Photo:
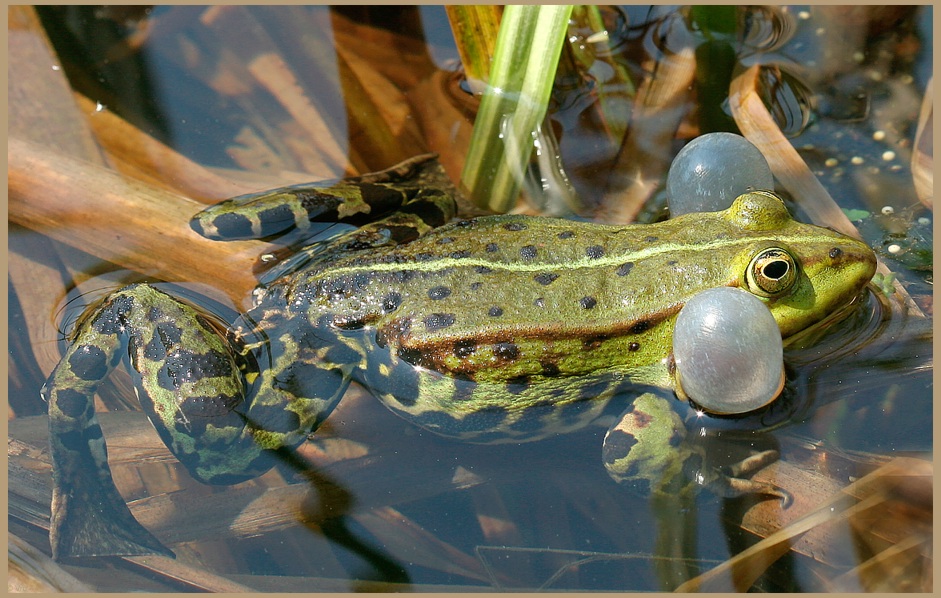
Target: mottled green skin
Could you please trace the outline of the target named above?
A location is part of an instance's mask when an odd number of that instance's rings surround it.
[[[70,348],[46,385],[56,479],[51,537],[56,556],[166,552],[128,513],[112,483],[92,403],[95,388],[119,360],[122,342],[127,342],[141,401],[170,448],[200,481],[231,484],[271,468],[273,450],[296,446],[329,415],[351,380],[360,381],[396,413],[436,433],[476,442],[528,441],[581,428],[601,414],[610,400],[629,386],[674,387],[670,358],[674,320],[682,305],[697,292],[717,286],[738,286],[762,295],[785,337],[804,329],[850,301],[873,275],[874,257],[866,245],[833,232],[793,221],[778,197],[762,192],[742,196],[725,212],[688,215],[650,226],[609,226],[555,219],[505,215],[451,222],[455,205],[448,192],[427,186],[427,161],[420,158],[383,172],[340,184],[339,201],[322,187],[293,187],[226,202],[194,218],[194,229],[210,236],[257,236],[314,219],[372,218],[371,224],[302,252],[308,258],[259,293],[257,304],[224,332],[189,307],[148,285],[130,286],[112,295],[77,326]],[[616,480],[644,481],[664,492],[699,454],[685,447],[684,428],[675,415],[638,416],[671,411],[666,401],[646,394],[635,403],[647,411],[628,410],[610,433],[603,460]],[[763,292],[748,273],[753,257],[775,246],[792,260],[785,288]],[[725,494],[752,492],[779,494],[774,488],[712,473],[694,482]],[[93,463],[94,479],[79,466]]]

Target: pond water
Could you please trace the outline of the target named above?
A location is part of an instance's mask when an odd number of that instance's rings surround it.
[[[785,349],[789,420],[772,431],[737,435],[730,424],[708,441],[708,448],[730,464],[757,450],[777,449],[782,459],[755,475],[794,494],[790,507],[765,497],[719,498],[707,492],[652,500],[612,481],[601,464],[602,425],[533,443],[469,444],[444,439],[398,418],[356,385],[298,453],[260,478],[233,486],[203,486],[170,456],[138,408],[129,377],[116,371],[96,399],[117,485],[138,520],[176,553],[176,560],[86,559],[65,568],[100,591],[238,589],[265,591],[426,590],[671,590],[710,570],[705,589],[735,588],[724,564],[756,542],[825,505],[833,512],[788,540],[791,550],[762,549],[777,561],[739,589],[783,591],[931,590],[932,320],[933,216],[916,161],[931,152],[930,132],[916,137],[923,97],[932,75],[932,6],[754,8],[704,13],[686,8],[634,6],[599,10],[604,38],[576,12],[526,196],[517,211],[620,223],[661,221],[666,214],[665,175],[671,159],[692,138],[711,131],[738,131],[728,87],[749,67],[762,64],[758,90],[777,126],[904,290],[882,275],[888,294],[872,286],[842,321],[796,341]],[[59,204],[38,196],[10,206],[10,437],[36,450],[11,449],[11,531],[48,554],[43,518],[50,477],[41,387],[65,346],[62,333],[86,303],[128,282],[173,282],[172,291],[217,312],[238,313],[252,305],[252,280],[304,241],[300,234],[221,246],[194,241],[184,218],[206,204],[254,190],[379,170],[413,155],[433,150],[454,182],[459,178],[477,100],[466,92],[444,7],[180,7],[43,7],[37,12],[79,103],[77,128],[90,128],[108,153],[76,155],[69,144],[25,145],[41,166],[71,154]],[[81,187],[101,178],[105,168],[157,191],[129,184],[128,219],[87,201]],[[815,211],[778,180],[777,189],[800,220]],[[657,105],[658,86],[688,80],[677,100]],[[677,73],[678,55],[692,57],[685,75]],[[26,135],[13,123],[10,137]]]

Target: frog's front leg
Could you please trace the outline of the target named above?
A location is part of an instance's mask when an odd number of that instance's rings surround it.
[[[690,494],[702,486],[721,497],[735,497],[750,494],[762,494],[780,497],[786,505],[790,502],[790,494],[772,485],[744,478],[778,459],[778,452],[771,450],[760,452],[726,468],[711,467],[706,460],[704,446],[687,437],[687,430],[679,415],[672,409],[667,399],[651,393],[645,393],[635,399],[606,434],[603,449],[603,461],[610,476],[618,482],[639,486],[655,495],[669,495]]]
[[[422,222],[420,226],[439,226],[454,217],[457,208],[449,179],[433,154],[424,154],[404,161],[385,170],[345,179],[289,186],[235,197],[209,207],[193,217],[191,227],[202,236],[216,240],[259,239],[293,230],[307,231],[311,222],[345,222],[358,225],[373,222],[393,212],[409,213],[418,217]],[[403,242],[411,239],[403,238],[394,241]],[[392,230],[393,237],[400,231]],[[404,231],[406,238],[412,233]]]
[[[134,519],[114,484],[108,463],[106,446],[94,411],[94,392],[121,359],[125,343],[139,401],[165,443],[196,479],[211,483],[234,483],[259,475],[272,466],[271,450],[304,440],[304,433],[277,426],[298,426],[321,421],[326,413],[298,413],[304,408],[330,410],[345,388],[345,381],[331,380],[329,399],[309,402],[297,401],[291,391],[311,388],[312,382],[301,388],[292,385],[296,377],[280,372],[288,387],[250,385],[247,379],[256,377],[249,349],[233,341],[193,308],[148,285],[134,285],[120,290],[89,311],[77,325],[73,341],[42,390],[49,404],[50,436],[54,483],[50,537],[54,557],[151,554],[172,554]],[[255,409],[246,414],[248,404],[258,402]],[[284,415],[288,404],[296,412]],[[252,388],[264,390],[250,395]]]

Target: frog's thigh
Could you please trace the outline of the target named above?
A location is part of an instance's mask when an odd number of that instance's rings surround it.
[[[678,414],[672,409],[666,399],[651,393],[645,393],[636,398],[608,431],[604,439],[603,462],[610,476],[617,481],[631,485],[645,494],[663,492],[676,493],[684,490],[689,483],[683,471],[702,463],[701,455],[692,449],[686,442],[686,429]]]
[[[243,424],[233,409],[243,398],[243,381],[231,348],[215,329],[192,309],[149,285],[132,285],[113,294],[81,320],[72,343],[43,388],[48,402],[54,481],[51,539],[55,556],[86,556],[100,554],[142,554],[167,551],[132,518],[112,481],[105,443],[95,416],[93,397],[101,383],[119,362],[126,340],[136,391],[143,407],[166,444],[197,478],[205,479],[203,457],[212,453],[226,455],[230,461],[237,452],[231,450],[241,439]]]
[[[194,309],[163,293],[141,300],[140,309],[146,309],[150,325],[131,330],[129,350],[139,400],[166,444],[195,478],[208,483],[233,483],[261,473],[251,466],[260,453],[246,428],[243,414],[247,389],[238,349]]]

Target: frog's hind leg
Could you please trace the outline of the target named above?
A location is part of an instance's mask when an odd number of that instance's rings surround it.
[[[271,451],[294,447],[301,443],[328,417],[348,388],[353,372],[365,358],[361,352],[346,346],[338,335],[327,327],[311,326],[307,320],[287,317],[276,310],[256,322],[251,321],[252,312],[242,318],[245,325],[236,325],[236,330],[249,338],[244,350],[253,352],[258,362],[257,377],[253,383],[254,391],[245,411],[245,420],[256,445],[267,450],[269,459],[276,457]]]
[[[73,341],[42,390],[48,402],[51,450],[54,482],[50,536],[54,558],[109,555],[172,554],[134,519],[114,484],[107,459],[107,450],[95,413],[93,397],[99,385],[121,360],[126,343],[140,402],[169,448],[192,470],[194,457],[205,445],[228,454],[233,461],[249,462],[258,452],[244,426],[243,418],[234,410],[245,397],[244,377],[234,348],[214,326],[188,306],[147,285],[133,285],[116,292],[86,314],[76,328]],[[187,429],[186,437],[171,432],[179,428]]]
[[[191,222],[191,227],[202,236],[217,240],[230,240],[269,237],[292,229],[307,230],[312,222],[345,222],[357,225],[376,221],[417,201],[421,201],[430,192],[443,198],[437,203],[445,208],[442,223],[452,217],[456,211],[453,187],[433,153],[412,158],[383,171],[346,179],[290,186],[236,197],[210,207],[196,215]]]

